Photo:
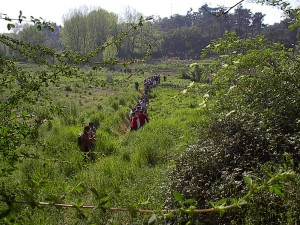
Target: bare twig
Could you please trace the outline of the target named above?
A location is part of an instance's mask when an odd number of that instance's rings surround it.
[[[5,202],[21,204],[28,204],[38,206],[44,206],[44,207],[48,206],[52,206],[64,208],[76,208],[89,209],[93,209],[98,208],[98,206],[92,205],[85,205],[79,206],[79,207],[73,204],[54,203],[44,202],[32,202],[17,200],[10,200],[0,199],[0,201]],[[149,214],[158,213],[174,213],[181,212],[181,209],[152,210],[140,209],[120,208],[116,208],[112,207],[107,209],[109,211],[114,212],[118,211],[129,212],[133,212]],[[242,206],[247,205],[247,202],[242,202],[238,204],[234,204],[226,206],[222,206],[213,208],[203,209],[195,209],[194,208],[193,213],[208,213],[217,211],[222,210],[226,210],[234,208],[237,208]]]

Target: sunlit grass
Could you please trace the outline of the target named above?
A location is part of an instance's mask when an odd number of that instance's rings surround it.
[[[75,198],[82,198],[85,204],[97,204],[90,190],[94,188],[100,192],[108,188],[117,188],[121,192],[113,197],[112,202],[114,207],[124,207],[143,202],[148,202],[143,208],[161,208],[168,195],[167,190],[169,181],[168,173],[174,164],[174,160],[181,154],[200,136],[198,129],[207,122],[207,110],[198,107],[203,100],[195,90],[182,94],[182,90],[187,88],[191,81],[179,79],[175,76],[168,76],[165,82],[161,76],[161,83],[151,91],[148,109],[149,123],[137,131],[130,132],[128,128],[130,111],[142,93],[135,91],[134,82],[138,80],[142,92],[143,87],[142,83],[144,79],[153,75],[147,71],[143,74],[135,74],[129,78],[128,74],[117,73],[112,76],[111,82],[103,84],[106,79],[107,74],[98,72],[91,72],[94,77],[99,80],[100,85],[91,85],[87,83],[82,83],[77,79],[65,79],[55,86],[50,86],[47,90],[54,98],[54,103],[62,109],[62,113],[51,121],[45,121],[41,126],[39,132],[40,142],[47,145],[47,149],[37,146],[34,151],[40,156],[36,167],[22,166],[34,176],[44,170],[41,166],[43,162],[47,165],[47,170],[53,169],[52,178],[57,187],[53,187],[52,194],[61,194],[65,191],[64,201],[72,203]],[[97,140],[93,151],[95,157],[94,161],[86,160],[77,145],[77,136],[91,120],[95,124],[97,131]],[[100,221],[108,215],[88,213]],[[80,184],[84,189],[80,192],[71,189]],[[36,195],[43,199],[45,195],[40,188]],[[66,211],[65,216],[74,216],[74,212]],[[45,212],[44,216],[49,216],[50,212]],[[111,217],[118,217],[122,214],[116,214]],[[85,74],[90,75],[90,71],[84,71]],[[69,91],[65,90],[66,86],[70,87]],[[67,224],[74,220],[68,220]],[[61,184],[65,183],[64,189]],[[126,221],[131,220],[122,218]]]

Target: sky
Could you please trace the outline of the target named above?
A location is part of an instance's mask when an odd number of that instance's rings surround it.
[[[48,1],[40,0],[0,0],[0,13],[4,18],[3,14],[7,14],[11,18],[17,18],[21,9],[23,15],[28,18],[31,16],[37,18],[41,17],[47,21],[55,22],[59,25],[63,25],[63,15],[67,15],[70,9],[77,9],[82,6],[86,6],[89,8],[99,7],[108,11],[121,15],[127,7],[131,8],[142,14],[146,17],[151,15],[163,17],[168,17],[175,14],[186,15],[186,12],[191,8],[196,12],[202,5],[206,4],[210,7],[223,6],[230,8],[241,0],[160,0],[46,0]],[[250,9],[253,13],[257,12],[261,12],[266,15],[264,21],[267,24],[271,25],[281,20],[282,12],[275,7],[268,6],[264,6],[254,3],[249,3],[245,0],[243,3],[243,8]],[[6,21],[0,19],[0,33],[7,32]],[[293,4],[300,5],[299,0],[292,0]],[[234,9],[230,10],[233,14]]]

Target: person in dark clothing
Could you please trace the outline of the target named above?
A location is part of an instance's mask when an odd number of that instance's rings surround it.
[[[84,129],[84,130],[81,136],[81,151],[84,153],[85,157],[89,155],[91,143],[95,141],[96,141],[96,137],[95,135],[91,136],[90,137],[91,128],[89,126],[85,126]]]
[[[91,127],[90,133],[91,135],[89,136],[91,136],[95,135],[96,137],[96,127],[95,127],[93,122],[90,122],[89,125],[90,129]]]
[[[135,82],[135,88],[137,92],[139,89],[139,83],[137,82]]]

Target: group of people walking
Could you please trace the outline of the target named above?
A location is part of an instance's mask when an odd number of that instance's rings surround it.
[[[130,121],[130,131],[137,130],[143,126],[144,126],[146,122],[149,122],[149,119],[147,115],[147,105],[149,102],[149,95],[151,88],[155,87],[156,85],[160,83],[160,75],[156,75],[149,78],[145,79],[143,83],[144,85],[144,89],[141,98],[137,101],[136,105],[132,108],[129,115]],[[135,83],[135,87],[137,91],[139,91],[138,86],[139,88],[139,83],[138,85],[136,81]]]
[[[160,75],[156,75],[146,79],[143,81],[144,87],[143,91],[141,91],[142,95],[138,100],[136,104],[131,110],[129,117],[130,121],[130,130],[132,131],[137,130],[150,121],[147,115],[147,105],[149,102],[149,94],[151,89],[160,83]],[[81,150],[84,154],[84,158],[93,160],[95,159],[93,151],[95,147],[95,141],[97,140],[96,133],[96,128],[93,122],[90,122],[89,125],[85,126],[83,130],[78,137],[78,145]],[[139,91],[139,85],[136,81],[135,86],[136,90]]]

